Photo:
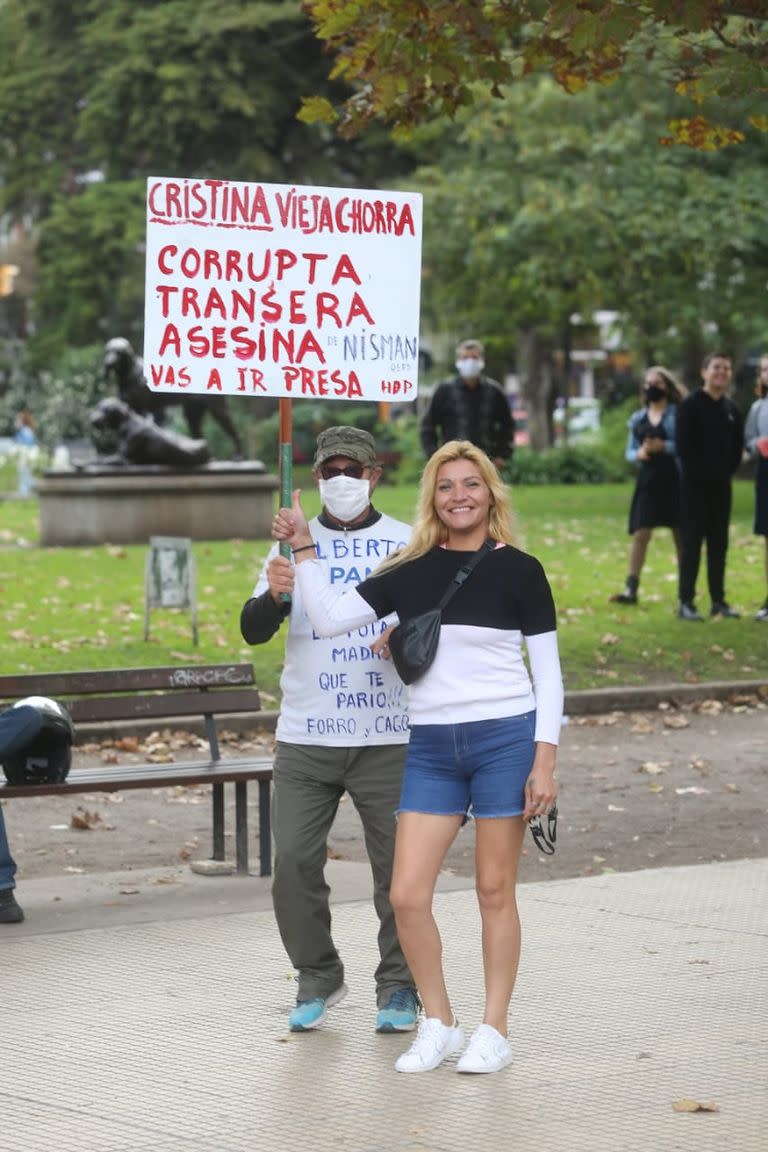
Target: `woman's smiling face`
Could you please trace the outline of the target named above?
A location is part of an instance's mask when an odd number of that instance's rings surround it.
[[[466,458],[445,463],[438,471],[434,500],[436,514],[448,530],[448,542],[461,538],[467,548],[474,546],[474,537],[479,537],[478,548],[486,537],[491,503],[491,493],[476,465]]]

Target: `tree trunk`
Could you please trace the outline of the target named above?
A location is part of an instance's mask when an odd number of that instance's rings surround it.
[[[703,335],[697,328],[685,334],[683,353],[683,379],[690,390],[701,384],[701,365],[706,349]]]
[[[555,389],[551,348],[536,329],[521,329],[518,333],[518,368],[520,376],[522,393],[526,403],[531,448],[538,451],[551,447],[553,440],[553,427],[552,414],[554,409]]]

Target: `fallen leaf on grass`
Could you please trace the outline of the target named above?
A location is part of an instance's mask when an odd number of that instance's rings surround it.
[[[679,1113],[687,1113],[700,1112],[715,1113],[720,1111],[719,1107],[716,1103],[710,1102],[702,1102],[687,1098],[683,1098],[672,1101],[672,1110]]]
[[[600,643],[604,645],[614,645],[619,642],[619,638],[617,635],[610,633],[605,633],[601,638]]]

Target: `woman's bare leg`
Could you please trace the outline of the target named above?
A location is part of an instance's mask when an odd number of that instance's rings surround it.
[[[647,550],[652,534],[652,528],[638,528],[633,535],[629,560],[629,574],[638,581],[644,565]]]
[[[462,823],[463,817],[406,812],[398,816],[390,900],[394,910],[400,944],[415,982],[427,1017],[440,1019],[444,1025],[452,1025],[454,1017],[445,983],[442,965],[442,945],[438,929],[432,913],[432,904],[436,880],[444,858]]]
[[[483,1022],[490,1025],[503,1036],[507,1035],[507,1016],[518,968],[521,943],[521,932],[515,892],[518,867],[526,824],[521,817],[476,820],[476,887],[482,922],[482,944],[485,981],[486,1002]]]
[[[678,525],[674,525],[671,529],[672,534],[675,547],[678,564],[679,565],[681,553],[681,544],[682,540],[680,527]]]

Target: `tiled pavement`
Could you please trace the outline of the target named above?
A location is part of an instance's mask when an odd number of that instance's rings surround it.
[[[536,1152],[765,1152],[768,1142],[768,859],[530,884],[519,891],[526,940],[510,1024],[515,1061],[494,1077],[457,1076],[451,1063],[425,1075],[398,1076],[392,1064],[409,1039],[375,1034],[372,976],[375,965],[375,919],[367,894],[364,868],[334,861],[334,934],[345,958],[350,994],[317,1033],[291,1036],[284,1024],[296,990],[270,911],[266,881],[195,878],[195,885],[159,885],[153,902],[129,878],[106,877],[104,891],[83,898],[91,910],[84,919],[67,907],[62,891],[81,877],[25,885],[26,925],[0,928],[0,1148],[5,1152],[373,1152],[467,1152],[490,1149]],[[436,914],[444,935],[446,968],[458,1015],[470,1031],[482,1013],[479,923],[473,891],[460,887],[436,896]],[[682,1097],[717,1104],[719,1112],[677,1114],[671,1104]]]

